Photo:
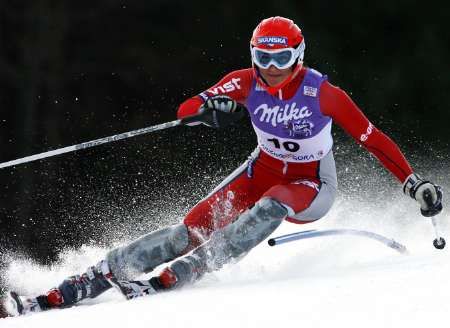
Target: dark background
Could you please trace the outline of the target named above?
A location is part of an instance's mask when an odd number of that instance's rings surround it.
[[[305,63],[328,75],[331,82],[346,90],[374,123],[397,141],[413,164],[425,157],[435,161],[448,153],[449,91],[449,5],[445,3],[416,1],[244,1],[202,2],[180,1],[55,1],[0,1],[0,162],[173,120],[179,103],[213,84],[229,71],[250,66],[249,39],[254,27],[265,17],[280,15],[293,19],[302,28],[306,41]],[[177,128],[23,165],[0,170],[0,252],[21,252],[43,263],[51,263],[63,248],[92,244],[108,245],[118,240],[134,237],[158,226],[176,221],[216,183],[247,157],[257,141],[247,121],[241,126],[218,132],[204,127]],[[338,166],[358,148],[348,141],[339,128],[334,128],[336,139],[345,141],[336,151]],[[362,155],[362,164],[372,161],[367,155]],[[338,172],[341,177],[345,174],[340,168]]]

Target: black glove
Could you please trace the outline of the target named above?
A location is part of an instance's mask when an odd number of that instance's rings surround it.
[[[215,128],[220,128],[225,127],[241,119],[245,115],[244,106],[238,103],[233,99],[225,95],[217,95],[209,98],[206,101],[200,108],[198,120],[202,123],[208,126]]]
[[[403,188],[404,193],[419,202],[421,210],[422,215],[429,217],[436,215],[442,211],[442,191],[441,187],[434,184],[428,181],[421,179],[418,175],[413,173],[406,179],[404,183]]]

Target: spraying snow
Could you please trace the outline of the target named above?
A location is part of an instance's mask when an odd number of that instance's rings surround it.
[[[448,248],[438,251],[432,247],[433,231],[429,220],[420,216],[416,204],[399,194],[384,208],[363,202],[339,199],[330,213],[320,221],[304,226],[285,223],[270,237],[295,231],[313,229],[348,228],[369,230],[393,238],[407,246],[411,254],[404,256],[377,242],[359,237],[345,236],[326,237],[294,242],[270,248],[266,242],[259,245],[237,264],[227,266],[221,271],[206,275],[204,279],[192,286],[175,291],[128,301],[113,289],[98,298],[69,309],[52,311],[16,318],[8,318],[0,321],[0,327],[50,327],[62,324],[66,327],[93,326],[106,325],[112,327],[143,326],[154,327],[254,327],[289,326],[325,327],[336,326],[357,327],[419,327],[442,324],[446,320],[450,305],[446,300],[450,290],[448,279],[450,275],[450,253]],[[6,279],[9,287],[25,294],[34,294],[47,290],[69,275],[81,272],[102,258],[107,250],[88,245],[77,251],[69,250],[62,253],[60,263],[51,267],[42,267],[24,259],[10,259]],[[442,232],[448,236],[450,216],[446,210],[438,218]]]

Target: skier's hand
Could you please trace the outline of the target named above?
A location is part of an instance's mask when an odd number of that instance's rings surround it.
[[[214,128],[220,128],[225,127],[239,120],[243,117],[245,107],[237,102],[233,99],[225,95],[218,95],[208,98],[206,101],[200,108],[199,114],[201,123]]]
[[[418,175],[413,173],[406,179],[403,185],[403,189],[404,193],[417,201],[420,205],[422,215],[429,217],[436,215],[441,212],[442,208],[442,191],[441,187],[434,184],[428,181],[421,179]]]
[[[205,109],[209,110],[213,110],[220,111],[226,113],[232,113],[236,111],[237,107],[237,102],[233,99],[228,96],[224,95],[217,95],[211,97],[207,99],[203,106]]]

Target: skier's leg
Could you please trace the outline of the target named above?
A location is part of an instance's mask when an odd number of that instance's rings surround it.
[[[40,295],[36,297],[21,297],[14,293],[10,293],[10,302],[13,308],[13,313],[18,314],[43,311],[51,308],[71,306],[87,298],[94,298],[111,288],[117,279],[131,279],[137,274],[151,271],[155,267],[165,262],[171,261],[178,256],[185,254],[188,244],[188,238],[187,227],[183,224],[178,224],[148,234],[125,246],[114,249],[107,254],[106,259],[101,261],[95,266],[89,267],[84,273],[66,278],[57,288],[53,288],[44,295]]]
[[[221,229],[214,231],[208,240],[186,256],[175,261],[159,275],[148,280],[138,281],[114,281],[115,285],[128,299],[180,287],[187,283],[193,282],[201,277],[204,273],[218,269],[233,259],[238,259],[243,256],[251,249],[270,235],[281,223],[286,216],[288,212],[284,206],[274,199],[265,197],[260,200],[250,209],[243,213],[233,222]]]
[[[53,308],[59,308],[71,306],[83,299],[88,298],[94,298],[112,287],[108,280],[112,276],[106,261],[101,261],[95,266],[89,267],[86,272],[80,275],[74,275],[64,280],[57,288],[53,288],[45,294],[34,297],[28,297],[20,296],[14,292],[9,292],[6,302],[6,307],[10,315],[20,315],[32,312],[38,312],[47,310]]]
[[[310,177],[298,179],[288,184],[275,185],[265,192],[264,195],[270,197],[275,198],[287,208],[289,213],[287,221],[294,223],[301,224],[312,222],[321,218],[330,210],[335,198],[337,190],[337,181],[335,163],[331,150],[319,163],[317,170],[317,178]]]
[[[267,188],[261,187],[259,181],[249,176],[248,171],[249,162],[246,162],[226,178],[212,191],[203,199],[193,207],[185,217],[183,221],[188,228],[190,239],[195,247],[206,241],[213,232],[226,226],[240,215],[239,214],[254,204],[262,195]]]
[[[269,197],[262,197],[254,206],[243,213],[233,222],[223,228],[213,232],[209,240],[198,247],[186,256],[175,261],[165,270],[161,274],[158,279],[163,288],[167,289],[181,286],[199,279],[205,273],[214,270],[220,269],[223,265],[233,259],[237,259],[243,256],[254,247],[270,235],[281,223],[288,213],[286,209],[281,203],[274,199]]]
[[[313,222],[323,217],[330,209],[334,201],[336,193],[336,189],[332,186],[322,183],[318,183],[315,181],[306,179],[302,179],[293,183],[285,185],[278,185],[273,187],[266,192],[264,196],[275,198],[287,208],[288,212],[288,216],[286,220],[293,223],[302,224]]]
[[[167,289],[181,286],[196,280],[206,272],[218,269],[225,263],[234,258],[239,258],[270,235],[280,224],[285,217],[289,222],[302,223],[307,223],[318,219],[325,215],[332,205],[335,194],[335,187],[324,184],[321,185],[309,180],[302,180],[291,184],[274,186],[267,191],[261,200],[256,203],[254,207],[240,215],[237,220],[224,228],[214,232],[208,241],[197,248],[188,255],[172,263],[158,278],[162,286]]]
[[[91,267],[84,274],[72,276],[64,280],[57,288],[50,290],[47,294],[47,299],[51,307],[60,306],[70,306],[75,304],[86,298],[94,298],[102,293],[112,287],[111,282],[118,279],[123,280],[133,279],[138,274],[152,271],[157,266],[165,262],[170,261],[183,254],[188,245],[188,238],[187,229],[184,224],[179,224],[152,232],[126,245],[114,249],[107,254],[106,259],[100,262],[95,266]]]
[[[237,220],[228,226],[213,233],[210,240],[196,249],[189,255],[176,261],[161,274],[158,278],[164,288],[173,288],[198,279],[204,272],[218,268],[229,259],[238,257],[247,252],[253,247],[266,238],[280,223],[285,216],[288,221],[298,223],[306,223],[314,221],[324,216],[331,207],[335,198],[337,185],[336,172],[333,157],[331,151],[320,163],[318,169],[318,178],[306,178],[293,181],[288,184],[277,184],[268,189],[254,207],[239,216]],[[270,208],[274,210],[271,214],[261,209]]]
[[[107,254],[106,260],[113,275],[118,279],[131,279],[139,274],[151,272],[154,268],[163,263],[168,262],[185,253],[189,245],[189,241],[188,230],[185,224],[181,223],[149,233],[141,237],[127,245],[114,249]]]

